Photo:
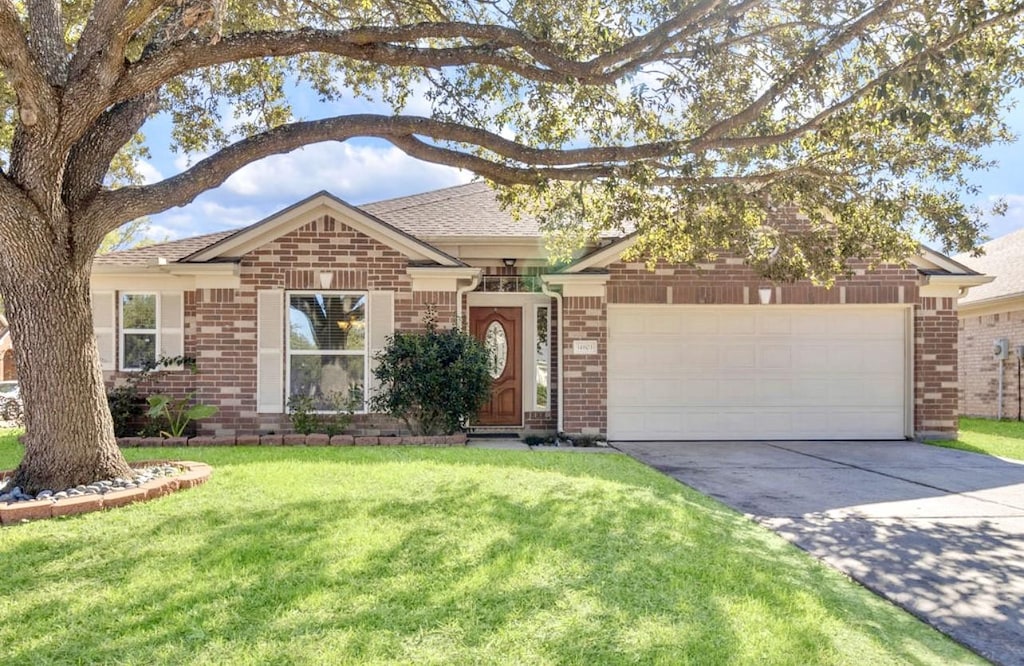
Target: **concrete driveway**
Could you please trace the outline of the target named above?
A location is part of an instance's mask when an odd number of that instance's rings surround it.
[[[1024,665],[1024,464],[906,441],[878,442],[612,442],[616,448],[678,480],[737,509],[996,663]]]

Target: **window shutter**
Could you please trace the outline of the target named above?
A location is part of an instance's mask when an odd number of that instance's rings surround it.
[[[179,357],[184,355],[184,292],[162,292],[159,296],[159,340],[158,359],[162,357]],[[166,369],[183,369],[184,366],[170,366]]]
[[[377,394],[379,387],[375,374],[377,363],[374,356],[385,348],[388,339],[394,332],[394,292],[370,292],[368,296],[369,316],[369,342],[368,353],[370,357],[370,369],[371,375],[367,379],[367,399]]]
[[[284,380],[284,290],[259,290],[257,300],[257,413],[283,413]]]
[[[116,317],[116,293],[111,291],[93,291],[91,295],[91,302],[93,326],[102,370],[111,371],[116,369],[115,347],[116,335],[115,321]]]

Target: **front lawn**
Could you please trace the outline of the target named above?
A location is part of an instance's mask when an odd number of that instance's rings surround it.
[[[215,466],[208,484],[132,508],[4,528],[0,533],[0,644],[5,663],[248,664],[252,663],[579,664],[923,664],[984,663],[963,648],[730,510],[623,456],[465,449],[375,448],[250,448],[128,449],[130,459],[172,458],[202,460]],[[20,456],[12,437],[0,438],[0,468],[11,468]]]
[[[1014,421],[1002,421],[961,417],[959,423],[959,432],[957,440],[929,441],[930,444],[1019,460],[1024,460],[1024,422]]]

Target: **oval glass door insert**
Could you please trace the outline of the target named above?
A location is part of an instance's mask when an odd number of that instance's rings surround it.
[[[493,380],[499,378],[503,373],[507,364],[508,347],[506,334],[501,324],[496,321],[492,321],[489,325],[486,330],[484,338],[484,344],[489,354],[491,361],[490,374]]]

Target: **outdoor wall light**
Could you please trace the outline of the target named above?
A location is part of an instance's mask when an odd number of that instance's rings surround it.
[[[502,261],[503,265],[510,268],[515,266],[517,260],[514,258],[503,258]]]
[[[772,293],[772,287],[759,287],[758,292],[760,304],[766,305],[771,303]]]

